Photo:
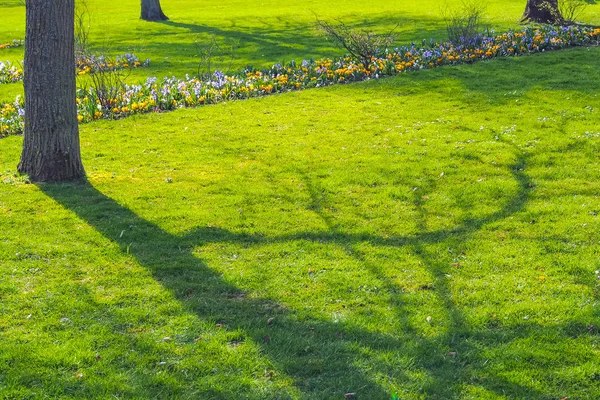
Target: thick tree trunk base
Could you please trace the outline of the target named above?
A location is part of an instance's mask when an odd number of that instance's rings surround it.
[[[169,19],[163,12],[161,8],[159,0],[141,0],[141,19],[148,21],[164,21]]]
[[[76,77],[74,65],[74,0],[28,0],[26,6],[26,28],[24,69],[25,119],[23,148],[18,172],[29,175],[30,180],[35,182],[75,180],[84,176],[84,169],[81,162],[76,99]]]
[[[565,24],[565,21],[558,7],[558,0],[528,0],[525,11],[524,12],[522,21],[526,21],[538,23],[561,25]]]
[[[46,182],[69,181],[80,179],[85,176],[85,172],[80,160],[78,148],[73,148],[71,152],[58,152],[48,153],[47,150],[38,150],[35,145],[29,145],[23,152],[21,161],[18,166],[19,173],[23,174],[27,174],[32,182]]]

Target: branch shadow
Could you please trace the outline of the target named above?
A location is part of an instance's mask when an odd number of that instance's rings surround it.
[[[327,200],[317,184],[301,173],[311,199],[308,207],[322,218],[327,227],[327,232],[310,232],[272,237],[231,232],[221,228],[199,227],[182,236],[172,235],[100,192],[88,182],[72,184],[40,184],[40,189],[47,195],[73,212],[108,239],[118,245],[123,253],[132,255],[160,284],[174,295],[187,311],[204,321],[222,324],[226,329],[241,330],[249,341],[259,344],[261,351],[280,371],[293,379],[295,385],[302,394],[311,398],[332,398],[352,390],[374,399],[386,399],[391,395],[376,377],[386,371],[394,380],[408,384],[414,383],[414,378],[405,374],[403,368],[379,359],[373,354],[389,351],[409,357],[428,377],[427,384],[420,390],[428,398],[460,398],[463,384],[472,381],[475,376],[486,376],[479,384],[489,391],[513,398],[548,398],[551,394],[518,384],[500,375],[486,372],[484,349],[503,345],[532,334],[555,335],[572,327],[535,325],[499,328],[483,331],[470,328],[462,310],[452,301],[451,285],[446,277],[448,262],[432,252],[427,246],[444,245],[450,240],[457,249],[486,224],[506,218],[525,208],[531,181],[525,172],[529,157],[520,151],[510,169],[518,187],[516,193],[496,212],[480,219],[465,219],[461,225],[453,229],[425,232],[413,236],[384,238],[374,235],[344,233],[323,210]],[[384,289],[390,294],[390,305],[403,328],[393,336],[365,329],[348,322],[337,323],[317,317],[306,317],[270,298],[255,297],[227,281],[193,253],[193,249],[209,243],[233,243],[242,247],[294,241],[307,241],[337,245],[386,285]],[[411,309],[403,299],[403,289],[391,280],[382,269],[366,258],[359,246],[365,244],[377,247],[407,247],[422,260],[434,281],[434,292],[445,311],[449,331],[440,337],[426,338],[410,319]],[[449,349],[457,352],[460,356],[447,356]],[[267,324],[267,318],[275,318],[276,324]]]
[[[413,91],[416,84],[437,91],[450,80],[454,80],[469,92],[478,95],[465,99],[467,104],[479,107],[485,107],[486,103],[493,105],[520,102],[539,102],[537,97],[527,95],[531,91],[554,91],[575,92],[590,95],[596,94],[600,89],[600,72],[590,61],[589,48],[585,52],[580,47],[515,57],[499,57],[489,60],[476,61],[472,64],[439,67],[431,70],[413,72],[398,75],[396,79],[401,86],[405,82],[408,92]],[[555,73],[558,64],[560,69],[569,70],[569,76]]]
[[[133,255],[142,266],[148,269],[159,283],[174,294],[186,309],[203,320],[221,324],[228,329],[242,329],[246,334],[248,339],[261,345],[261,351],[284,373],[292,377],[301,392],[320,398],[340,396],[354,388],[344,387],[349,382],[353,382],[355,388],[368,388],[371,398],[389,398],[388,394],[366,373],[355,366],[358,355],[351,350],[355,341],[373,349],[388,349],[402,346],[397,340],[376,333],[344,327],[323,320],[302,321],[292,311],[268,298],[253,298],[243,291],[227,282],[191,252],[191,248],[210,242],[234,242],[242,245],[256,243],[259,239],[250,236],[235,234],[219,228],[204,228],[195,230],[192,236],[182,238],[169,234],[157,226],[143,219],[100,192],[87,182],[75,184],[45,184],[39,186],[46,194],[73,212],[121,248],[122,252]],[[276,324],[267,324],[267,318],[275,318]]]
[[[177,58],[179,63],[189,64],[187,73],[194,73],[197,62],[192,59],[199,59],[199,45],[215,40],[220,46],[212,55],[216,69],[232,69],[225,72],[236,73],[247,65],[259,67],[268,67],[278,62],[288,62],[292,59],[303,59],[342,56],[345,52],[324,36],[310,23],[304,23],[280,18],[262,20],[260,26],[242,26],[234,20],[230,20],[230,27],[205,25],[191,22],[171,20],[158,22],[165,28],[160,31],[150,31],[144,35],[161,39],[157,42],[146,40],[139,51],[148,52],[154,55],[153,64],[159,65],[164,60]],[[367,21],[358,22],[352,25],[359,29],[369,29],[395,25],[399,21],[409,29],[398,43],[408,44],[413,40],[420,40],[433,37],[440,38],[445,36],[445,29],[442,20],[433,18],[427,21],[401,15],[394,15],[374,18]],[[139,42],[127,37],[123,37],[111,44],[111,51],[131,51],[132,46],[138,46]],[[235,51],[231,54],[231,44],[235,44]],[[181,66],[172,65],[171,68],[180,70]],[[220,58],[228,61],[218,62]]]

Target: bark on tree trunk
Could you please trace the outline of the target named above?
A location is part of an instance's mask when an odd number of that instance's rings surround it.
[[[83,177],[85,173],[81,162],[76,99],[76,78],[74,62],[74,0],[26,0],[26,29],[24,71],[25,113],[24,141],[22,154],[18,168],[19,172],[28,174],[32,181],[56,181],[71,180]]]
[[[527,4],[523,16],[523,21],[529,21],[539,23],[557,24],[560,25],[566,23],[558,7],[558,0],[527,0]]]
[[[160,0],[141,0],[141,19],[148,21],[161,21],[168,20],[168,18],[163,12],[160,5]]]

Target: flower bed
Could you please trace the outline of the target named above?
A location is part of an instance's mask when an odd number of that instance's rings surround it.
[[[0,108],[0,138],[11,134],[19,134],[23,133],[24,123],[23,119],[24,115],[24,106],[22,98],[19,95],[13,104],[8,103],[4,104]]]
[[[100,98],[93,88],[86,90],[81,89],[77,91],[78,118],[81,123],[101,118],[110,119],[120,118],[133,114],[170,110],[183,107],[191,107],[231,100],[244,99],[293,90],[371,79],[398,74],[402,72],[433,68],[444,65],[455,65],[502,56],[515,56],[577,46],[598,45],[600,29],[573,26],[567,27],[542,26],[529,27],[495,36],[482,37],[470,44],[455,45],[447,42],[440,44],[432,42],[389,50],[379,57],[373,57],[367,66],[354,59],[346,56],[337,60],[325,59],[314,61],[302,61],[299,65],[293,61],[285,66],[277,64],[267,71],[246,70],[237,76],[228,76],[218,71],[208,80],[187,77],[183,80],[168,77],[160,81],[151,77],[142,85],[125,85],[112,99]],[[18,99],[12,104],[3,106],[0,110],[0,135],[17,134],[22,133],[22,101]]]
[[[7,61],[4,62],[0,61],[0,84],[11,83],[21,81],[23,78],[23,69],[14,65]]]
[[[78,75],[83,75],[100,71],[118,70],[122,69],[144,67],[148,66],[150,61],[148,59],[142,63],[139,61],[138,57],[133,54],[128,53],[123,55],[118,56],[113,60],[107,59],[103,56],[97,57],[93,55],[89,57],[77,59],[76,64]]]
[[[129,68],[135,68],[149,66],[149,59],[142,63],[134,54],[125,54],[116,57],[114,60],[108,60],[103,56],[97,57],[93,56],[77,59],[76,64],[76,70],[78,75],[83,75],[102,71],[119,70]],[[23,80],[23,69],[14,65],[7,61],[3,62],[0,61],[0,84],[17,82]]]
[[[7,43],[0,44],[0,50],[3,49],[13,48],[20,47],[24,45],[24,41],[15,39],[15,40],[12,41]]]

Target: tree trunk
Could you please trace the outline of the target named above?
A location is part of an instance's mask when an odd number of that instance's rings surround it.
[[[527,4],[523,16],[523,21],[529,21],[539,23],[556,24],[561,25],[565,23],[565,21],[558,7],[558,0],[527,0]]]
[[[168,18],[163,12],[160,5],[160,0],[141,0],[141,19],[148,21],[161,21],[168,20]]]
[[[76,101],[76,78],[74,62],[74,0],[26,0],[26,27],[24,73],[25,109],[25,121],[23,150],[18,168],[19,172],[28,174],[32,181],[60,181],[77,179],[85,175],[81,160]]]

